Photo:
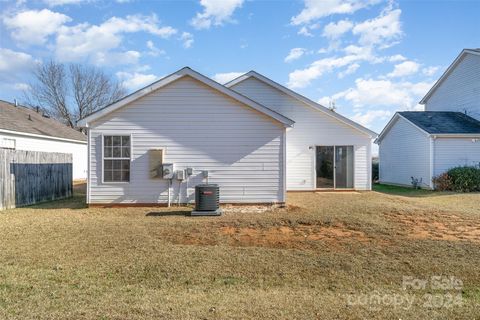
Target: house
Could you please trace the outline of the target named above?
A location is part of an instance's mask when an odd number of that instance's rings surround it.
[[[67,126],[36,111],[22,106],[4,101],[0,101],[0,148],[4,148],[20,150],[33,151],[71,153],[73,160],[73,179],[86,179],[87,173],[87,140],[84,134]]]
[[[230,88],[253,99],[294,120],[295,124],[293,129],[287,131],[286,149],[287,169],[287,191],[308,191],[320,189],[346,189],[371,190],[371,143],[377,134],[353,121],[277,83],[254,71],[250,71],[225,85]]]
[[[375,133],[257,74],[252,72],[226,85],[222,85],[189,68],[184,68],[84,118],[79,124],[88,129],[89,167],[87,202],[91,205],[108,205],[113,204],[138,205],[194,202],[194,186],[206,182],[219,184],[221,203],[285,203],[287,190],[308,190],[341,188],[370,190],[370,145]],[[244,89],[256,85],[258,91]]]
[[[425,111],[409,112],[399,112],[395,114],[376,140],[379,146],[380,167],[379,172],[379,179],[381,183],[402,185],[410,186],[412,178],[421,181],[421,186],[425,188],[433,188],[433,178],[455,166],[471,166],[480,165],[480,49],[464,49],[420,102],[425,105]]]

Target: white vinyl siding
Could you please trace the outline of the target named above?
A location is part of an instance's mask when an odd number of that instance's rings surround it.
[[[315,190],[315,146],[353,145],[355,154],[354,165],[354,188],[360,190],[369,190],[371,186],[371,156],[370,151],[371,139],[366,135],[344,123],[297,100],[260,80],[251,77],[230,87],[234,90],[270,108],[295,121],[294,127],[287,130],[287,190]]]
[[[470,116],[480,120],[480,55],[466,54],[462,59],[450,73],[436,89],[428,100],[425,106],[425,111],[450,111],[465,112]]]
[[[434,145],[434,152],[435,156],[434,161],[434,175],[436,176],[444,172],[453,167],[460,166],[478,166],[480,163],[480,142],[470,138],[436,138]]]
[[[408,121],[399,117],[387,133],[382,139],[379,145],[379,178],[381,183],[404,185],[411,186],[411,177],[422,179],[422,187],[430,187],[430,139],[427,134],[423,132]]]
[[[89,203],[167,203],[168,180],[149,178],[149,150],[164,148],[164,163],[174,163],[175,170],[193,167],[194,173],[188,180],[180,181],[173,179],[171,199],[172,203],[194,202],[194,185],[206,182],[201,173],[202,170],[209,170],[208,182],[220,184],[221,203],[261,203],[284,202],[283,169],[283,149],[285,128],[278,122],[263,114],[226,96],[188,76],[182,78],[127,105],[90,124],[90,168]],[[101,183],[101,140],[102,134],[131,134],[132,138],[130,184]]]
[[[74,142],[55,140],[49,138],[31,137],[19,134],[4,133],[0,133],[0,139],[11,139],[15,140],[15,149],[18,150],[37,151],[46,152],[52,152],[71,153],[73,162],[72,167],[73,179],[87,179],[87,146],[86,142]]]

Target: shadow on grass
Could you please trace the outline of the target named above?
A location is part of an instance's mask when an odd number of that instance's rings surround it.
[[[401,196],[410,197],[433,197],[449,195],[455,194],[455,192],[444,192],[422,189],[417,189],[406,187],[390,185],[382,184],[374,184],[372,190],[381,193]]]
[[[146,216],[151,217],[158,217],[177,216],[189,216],[191,212],[191,211],[184,210],[181,210],[177,211],[168,211],[150,212],[146,214]]]

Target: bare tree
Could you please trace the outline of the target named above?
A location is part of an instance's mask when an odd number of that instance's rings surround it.
[[[31,106],[40,107],[43,111],[56,118],[75,129],[78,120],[82,118],[104,106],[116,101],[125,95],[125,91],[121,83],[114,80],[101,70],[95,67],[76,64],[65,65],[54,61],[50,61],[46,63],[38,65],[33,72],[34,78],[34,82],[30,85],[31,89],[26,95],[27,104]]]

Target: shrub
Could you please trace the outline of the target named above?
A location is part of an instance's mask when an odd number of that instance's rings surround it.
[[[455,167],[448,170],[448,171],[433,178],[433,182],[436,190],[441,191],[445,191],[449,190],[459,192],[465,192],[480,191],[480,168],[476,167],[462,166],[460,167]]]
[[[435,190],[442,191],[448,191],[453,189],[453,185],[452,180],[448,173],[446,172],[445,172],[433,178],[432,181],[433,181]]]
[[[474,167],[462,166],[464,167],[456,167],[448,170],[447,173],[451,179],[452,185],[452,190],[459,192],[465,192],[480,191],[480,168]]]

